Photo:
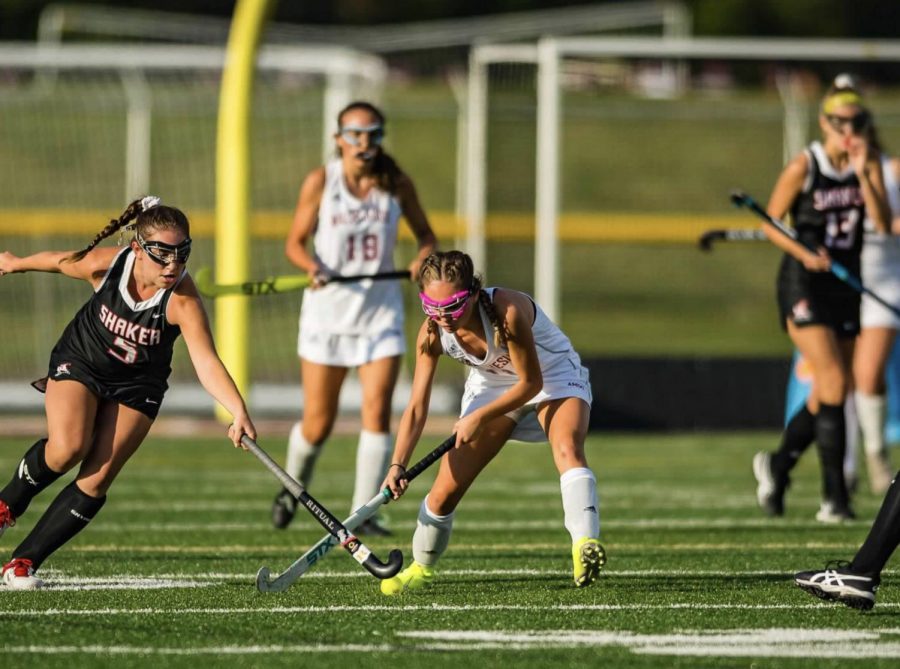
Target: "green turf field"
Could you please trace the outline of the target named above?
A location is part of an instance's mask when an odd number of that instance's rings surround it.
[[[787,517],[774,521],[763,518],[756,508],[749,462],[755,450],[772,445],[774,434],[672,435],[592,436],[587,452],[599,479],[608,568],[596,586],[580,591],[571,586],[567,533],[563,530],[557,478],[546,446],[511,444],[485,472],[459,508],[453,539],[431,590],[389,599],[378,594],[377,582],[344,553],[335,552],[283,594],[259,594],[253,580],[260,565],[281,571],[323,534],[308,516],[284,533],[269,528],[269,503],[278,486],[256,460],[220,439],[150,439],[122,474],[97,521],[44,565],[47,591],[24,593],[0,591],[0,616],[8,633],[0,644],[1,666],[82,667],[287,667],[355,664],[400,667],[842,667],[846,666],[895,667],[900,656],[900,583],[894,559],[875,609],[868,615],[813,599],[790,583],[794,570],[819,566],[830,558],[850,558],[877,510],[878,500],[864,492],[856,500],[860,520],[841,526],[822,526],[812,520],[818,501],[815,458],[803,460],[789,496]],[[350,496],[353,439],[335,439],[322,459],[313,491],[329,507],[342,514]],[[397,537],[368,542],[382,556],[395,545],[408,553],[417,508],[429,476],[424,475],[406,498],[388,508]],[[50,500],[45,494],[2,539],[4,560]],[[0,474],[6,480],[28,440],[0,440]],[[281,439],[262,437],[259,443],[281,458]],[[441,438],[423,439],[422,453]]]

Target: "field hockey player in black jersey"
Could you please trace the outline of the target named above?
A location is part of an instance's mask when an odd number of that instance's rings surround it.
[[[160,204],[158,197],[148,197],[132,202],[119,218],[112,220],[85,249],[75,252],[44,251],[25,257],[0,252],[0,276],[27,271],[55,272],[90,282],[95,292],[68,325],[51,353],[48,376],[35,382],[35,387],[44,392],[48,435],[30,447],[16,467],[11,480],[0,491],[0,534],[16,523],[34,497],[75,466],[81,463],[74,481],[62,489],[2,569],[2,579],[7,588],[26,590],[40,588],[44,583],[34,573],[50,555],[84,529],[105,504],[107,492],[119,472],[146,437],[161,406],[168,384],[174,340],[183,334],[194,367],[204,388],[234,416],[227,435],[239,448],[242,435],[257,436],[244,401],[216,351],[203,305],[185,266],[191,249],[188,220],[180,210]],[[123,248],[96,246],[104,239],[123,230],[134,230],[130,244]]]

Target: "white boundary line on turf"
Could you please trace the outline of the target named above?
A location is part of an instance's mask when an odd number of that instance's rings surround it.
[[[44,569],[41,574],[56,583],[105,583],[109,582],[145,584],[162,583],[194,583],[205,586],[210,581],[255,581],[256,573],[224,572],[137,574],[113,574],[102,576],[88,576],[68,575],[64,570]],[[603,578],[638,578],[668,576],[675,578],[706,577],[743,577],[782,576],[788,578],[793,576],[794,571],[764,570],[739,570],[735,571],[713,570],[664,569],[630,570],[603,569]],[[495,576],[570,576],[571,569],[542,569],[520,568],[516,569],[449,569],[440,571],[441,577],[476,576],[486,577]],[[371,578],[367,573],[357,570],[351,572],[323,570],[309,572],[303,575],[304,580],[313,579],[334,579],[338,580]],[[882,576],[897,574],[900,570],[890,569],[882,571]]]
[[[735,519],[674,518],[676,519],[663,519],[608,520],[601,523],[602,529],[658,529],[665,530],[688,529],[714,529],[779,528],[818,529],[823,527],[822,523],[811,518],[807,520],[774,520],[769,518]],[[153,523],[137,522],[125,523],[101,521],[92,526],[92,533],[105,532],[211,532],[216,533],[226,531],[271,531],[270,522],[260,520],[256,522],[219,522],[197,523],[189,522]],[[559,519],[525,521],[519,520],[474,521],[459,520],[454,523],[454,532],[485,532],[539,530],[554,530],[564,527]],[[843,527],[868,526],[872,523],[867,520],[843,522]],[[395,530],[412,531],[416,525],[411,522],[396,523]]]
[[[27,617],[41,617],[145,615],[190,615],[311,614],[394,612],[415,612],[419,611],[438,612],[519,611],[530,612],[605,612],[671,610],[783,610],[788,611],[811,610],[824,610],[825,604],[815,602],[806,604],[748,604],[744,603],[726,604],[680,603],[662,604],[581,604],[540,606],[507,604],[481,605],[410,604],[402,605],[351,605],[212,608],[152,608],[44,609],[20,609],[0,612],[0,618]],[[900,602],[892,603],[878,603],[878,609],[900,609]]]

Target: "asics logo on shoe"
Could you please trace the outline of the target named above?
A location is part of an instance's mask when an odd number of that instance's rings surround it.
[[[27,464],[26,464],[24,458],[20,463],[18,470],[18,475],[19,479],[24,479],[32,486],[36,486],[38,485],[34,479],[30,475]]]

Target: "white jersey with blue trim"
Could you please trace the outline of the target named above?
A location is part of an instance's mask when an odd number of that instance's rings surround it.
[[[313,238],[314,255],[319,263],[330,272],[340,275],[371,274],[394,271],[393,256],[402,212],[397,198],[389,193],[373,187],[364,199],[359,199],[350,192],[344,178],[342,161],[338,157],[326,164],[326,181],[318,211],[318,217]],[[328,333],[360,335],[375,335],[387,330],[403,330],[403,304],[399,281],[368,281],[331,283],[319,289],[304,291],[300,320],[300,329],[309,328]]]
[[[492,325],[484,308],[479,301],[478,310],[486,336],[487,351],[483,358],[477,358],[465,351],[455,334],[440,329],[441,343],[445,354],[470,367],[465,391],[475,393],[484,388],[502,388],[514,385],[519,377],[513,366],[506,346],[497,346],[494,341]],[[545,387],[563,381],[576,380],[582,382],[586,374],[579,356],[566,335],[549,318],[530,296],[526,295],[534,306],[535,312],[532,331]],[[497,287],[491,287],[484,290],[492,300]]]

